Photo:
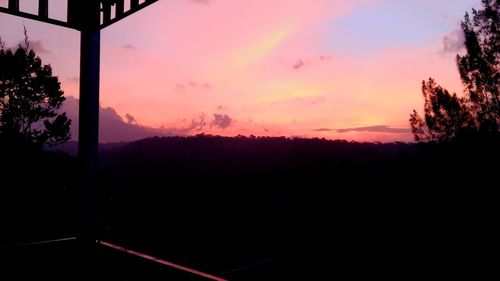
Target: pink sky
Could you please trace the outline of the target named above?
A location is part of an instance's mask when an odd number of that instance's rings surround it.
[[[142,125],[182,131],[202,116],[207,124],[202,130],[190,130],[191,134],[202,132],[225,135],[258,135],[320,137],[370,141],[412,141],[412,135],[401,130],[409,127],[408,120],[412,108],[419,110],[424,106],[420,91],[421,81],[431,76],[451,91],[462,91],[454,59],[460,49],[459,22],[465,12],[477,4],[477,0],[364,0],[355,1],[335,0],[254,0],[250,1],[220,0],[161,0],[152,6],[102,31],[102,48],[101,105],[114,108],[125,120],[125,114],[130,114]],[[54,68],[67,95],[78,97],[78,64],[79,38],[77,32],[0,14],[0,36],[12,46],[22,39],[22,22],[27,26],[31,41],[38,42],[39,55]],[[230,122],[223,126],[213,120],[216,114],[230,117]],[[339,133],[337,129],[366,128]],[[55,11],[53,15],[61,16],[61,11]],[[0,0],[0,6],[8,1]]]

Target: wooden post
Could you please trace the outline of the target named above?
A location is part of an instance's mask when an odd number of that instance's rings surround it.
[[[131,9],[134,9],[138,7],[139,5],[139,0],[131,0],[131,6],[130,4]]]
[[[103,2],[102,12],[103,14],[103,24],[109,24],[109,23],[111,19],[111,5],[112,7],[111,3],[107,2]]]
[[[124,0],[118,0],[116,3],[116,8],[115,13],[116,17],[121,16],[124,12]]]
[[[12,10],[13,11],[19,11],[19,0],[9,0],[8,3],[8,9]]]
[[[41,17],[48,18],[48,0],[39,0],[38,13],[39,16]]]
[[[80,30],[81,28],[83,18],[82,15],[82,8],[81,4],[82,4],[80,0],[68,0],[67,21],[70,24],[74,26],[78,29]]]
[[[88,281],[97,278],[94,274],[96,269],[97,213],[97,184],[98,162],[98,138],[99,116],[99,95],[100,61],[100,4],[98,0],[87,1],[80,12],[83,14],[81,29],[80,88],[79,115],[79,131],[78,154],[81,174],[80,175],[80,215],[81,223],[78,237],[82,251],[82,273],[89,277]]]

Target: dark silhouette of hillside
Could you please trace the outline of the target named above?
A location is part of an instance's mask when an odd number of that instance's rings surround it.
[[[193,137],[150,138],[126,144],[113,145],[101,150],[101,169],[99,183],[100,237],[105,240],[233,280],[316,280],[381,276],[398,278],[429,275],[447,277],[477,273],[478,266],[487,267],[492,264],[483,252],[491,249],[489,236],[494,232],[496,174],[498,170],[499,140],[492,138],[463,140],[446,144],[363,143],[317,139],[293,139],[269,137],[224,137],[201,135]],[[2,162],[1,170],[6,172],[2,186],[2,242],[20,242],[71,235],[75,227],[75,189],[77,185],[75,158],[58,152],[33,152],[23,149],[10,152],[11,158]]]
[[[37,145],[4,143],[0,137],[0,146],[2,150],[0,164],[1,177],[0,182],[0,228],[0,246],[8,244],[23,243],[29,241],[34,241],[74,235],[76,213],[75,204],[76,200],[77,168],[76,158],[68,156],[62,153],[48,152],[41,151]]]
[[[123,147],[106,151],[102,155],[102,177],[105,218],[103,234],[112,240],[218,274],[264,261],[270,261],[261,265],[227,274],[237,280],[309,280],[313,276],[349,275],[354,276],[381,276],[412,272],[417,275],[436,270],[442,273],[449,270],[464,273],[463,264],[471,262],[470,255],[476,251],[477,234],[488,232],[494,204],[490,196],[495,188],[487,175],[494,175],[498,165],[492,164],[498,157],[498,139],[444,145],[391,143],[382,144],[304,139],[238,137],[232,138],[200,135],[196,137],[151,138],[131,143]]]

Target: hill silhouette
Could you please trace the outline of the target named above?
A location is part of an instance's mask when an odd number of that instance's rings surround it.
[[[211,272],[221,273],[264,261],[270,263],[232,273],[242,280],[308,280],[313,276],[328,276],[330,270],[354,276],[367,276],[367,271],[379,275],[400,272],[421,272],[459,270],[461,265],[470,261],[468,255],[474,252],[474,236],[487,230],[493,209],[488,181],[484,176],[496,169],[486,161],[498,156],[498,140],[480,145],[458,143],[446,145],[393,143],[363,143],[317,139],[293,139],[269,137],[224,137],[200,135],[195,137],[150,138],[102,152],[102,181],[107,207],[106,235],[110,239]]]
[[[192,137],[155,137],[129,143],[111,144],[101,150],[101,164],[99,180],[100,238],[233,280],[310,280],[332,276],[349,276],[353,278],[371,276],[426,276],[434,271],[440,276],[460,275],[473,272],[478,263],[486,265],[488,261],[481,258],[480,249],[488,249],[488,233],[493,233],[495,174],[498,167],[494,161],[499,155],[498,139],[478,140],[447,144],[363,143],[317,139],[294,139],[270,137],[226,137],[200,135]],[[34,240],[74,234],[76,170],[75,158],[58,152],[44,152],[36,156],[15,157],[16,161],[1,167],[15,180],[3,182],[2,210],[3,224],[2,241]]]

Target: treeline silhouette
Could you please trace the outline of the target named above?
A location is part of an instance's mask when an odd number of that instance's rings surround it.
[[[468,255],[474,252],[475,234],[487,232],[494,205],[490,196],[495,188],[488,175],[496,174],[498,155],[498,139],[464,140],[448,144],[363,143],[317,139],[295,139],[264,137],[222,137],[201,135],[194,137],[148,138],[102,153],[102,173],[103,209],[107,211],[103,235],[114,241],[212,272],[218,273],[268,259],[277,259],[268,264],[240,272],[239,280],[286,280],[295,279],[310,280],[312,275],[328,276],[330,270],[362,276],[373,270],[381,274],[420,270],[420,274],[446,268],[462,273],[458,265],[470,260]]]
[[[1,156],[0,161],[0,229],[0,245],[4,245],[62,237],[69,234],[74,234],[76,223],[76,193],[78,181],[77,176],[78,172],[76,158],[60,152],[43,152],[38,145],[20,141],[14,143],[9,139],[0,137]]]
[[[463,274],[479,261],[479,249],[488,249],[488,238],[494,225],[497,161],[499,154],[499,138],[463,140],[445,144],[366,143],[317,139],[294,139],[270,137],[226,137],[200,135],[193,137],[156,137],[126,144],[110,145],[102,151],[99,185],[100,238],[216,274],[226,273],[229,280],[314,280],[328,276],[424,276],[433,270],[442,274]],[[76,158],[59,152],[28,153],[24,150],[11,151],[11,159],[2,163],[1,170],[6,171],[2,188],[2,239],[12,241],[33,240],[74,234],[77,215],[76,204],[77,169]],[[229,272],[256,263],[260,265]]]

